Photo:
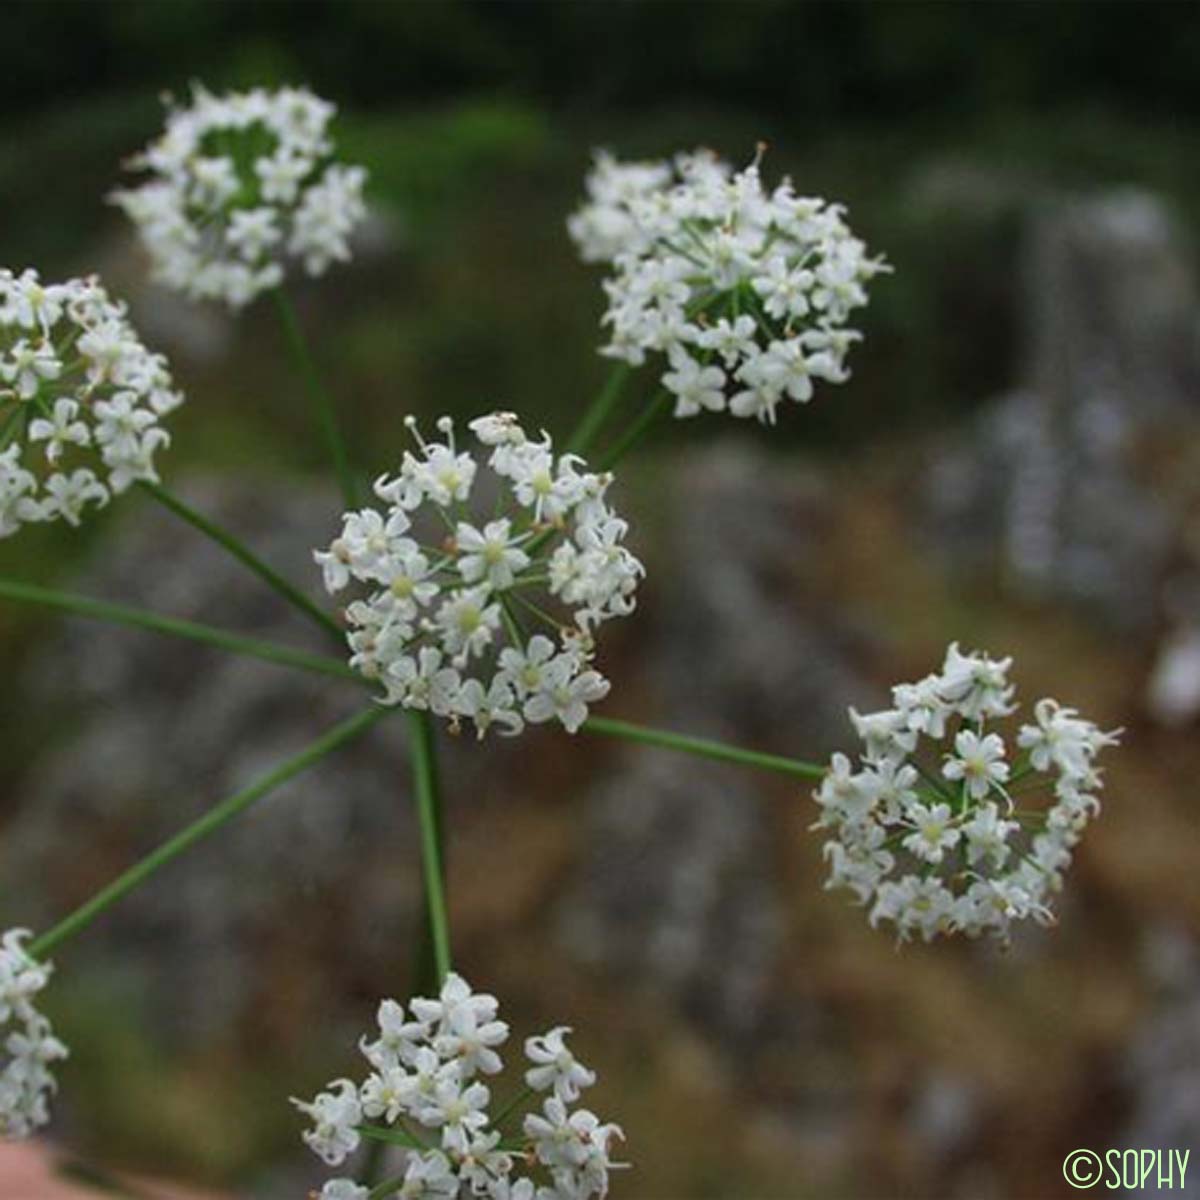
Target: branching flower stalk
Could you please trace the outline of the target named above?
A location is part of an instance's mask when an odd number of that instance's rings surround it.
[[[27,1136],[49,1120],[48,1097],[57,1085],[48,1065],[67,1056],[67,1048],[54,1036],[49,1023],[34,1006],[34,996],[46,986],[53,968],[47,959],[53,951],[175,859],[246,811],[249,807],[374,725],[387,711],[372,707],[345,721],[252,784],[217,805],[132,866],[45,933],[30,941],[27,930],[9,930],[0,941],[0,1033],[7,1032],[0,1055],[0,1138]]]
[[[318,625],[326,635],[334,639],[340,644],[343,634],[336,620],[272,567],[266,563],[232,533],[202,514],[159,484],[143,483],[143,487],[157,502],[218,545],[275,591],[289,604]]]
[[[339,621],[235,537],[162,486],[154,460],[170,440],[161,422],[179,402],[164,360],[144,348],[120,306],[91,278],[44,286],[35,272],[0,271],[0,538],[34,521],[79,521],[134,484],[238,561],[350,654],[348,662],[148,611],[0,578],[0,598],[158,633],[372,688],[378,700],[184,828],[39,937],[15,929],[0,937],[0,1136],[26,1136],[48,1120],[54,1064],[67,1054],[36,1005],[52,971],[47,956],[181,854],[401,706],[406,709],[426,912],[421,928],[429,964],[407,1009],[391,1000],[379,1006],[379,1038],[361,1045],[370,1070],[362,1081],[340,1079],[299,1108],[312,1120],[303,1140],[334,1167],[363,1145],[404,1151],[403,1173],[376,1184],[377,1154],[359,1177],[328,1180],[319,1200],[486,1196],[493,1200],[586,1200],[607,1195],[619,1129],[576,1105],[596,1077],[568,1048],[563,1025],[527,1041],[521,1082],[492,1103],[508,1032],[494,997],[473,991],[453,968],[435,718],[513,734],[540,722],[814,782],[831,876],[901,937],[999,933],[1024,916],[1044,920],[1085,824],[1099,809],[1097,755],[1118,738],[1046,698],[1009,748],[997,725],[1014,712],[1008,662],[950,648],[941,671],[893,690],[894,708],[851,718],[864,746],[857,765],[839,753],[829,767],[588,713],[610,688],[594,664],[597,627],[633,612],[642,565],[623,545],[628,526],[609,504],[610,470],[669,412],[683,419],[711,410],[772,425],[785,401],[807,404],[816,384],[842,384],[857,331],[847,325],[885,265],[852,234],[840,206],[797,194],[788,180],[765,190],[757,161],[739,172],[706,152],[629,165],[600,154],[569,229],[584,259],[608,265],[605,355],[619,360],[565,444],[529,436],[512,413],[492,413],[470,423],[475,449],[463,450],[447,417],[429,441],[408,421],[416,445],[373,488],[378,505],[364,507],[337,414],[283,286],[297,265],[314,277],[350,255],[350,235],[364,217],[364,169],[337,163],[329,129],[334,107],[301,88],[212,95],[197,87],[189,104],[170,108],[165,131],[131,164],[148,178],[112,197],[137,225],[160,280],[194,298],[219,300],[236,310],[269,291],[346,502],[339,535],[316,555],[329,593],[358,588]],[[588,465],[582,457],[609,426],[638,366],[652,361],[656,387]]]
[[[281,764],[252,784],[224,800],[125,871],[99,892],[49,930],[32,941],[28,948],[30,956],[44,958],[66,940],[81,931],[99,916],[188,849],[222,828],[257,802],[334,751],[364,733],[387,714],[387,710],[371,707],[340,723],[296,755]]]
[[[7,579],[0,578],[0,598],[22,603],[36,605],[82,617],[185,639],[232,653],[337,678],[357,680],[357,674],[341,660],[316,654],[256,638],[247,637],[188,620],[166,616],[136,608]]]

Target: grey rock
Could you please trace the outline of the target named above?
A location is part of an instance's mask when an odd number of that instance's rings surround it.
[[[973,567],[999,561],[1018,590],[1086,601],[1118,627],[1146,631],[1159,615],[1161,581],[1170,561],[1174,526],[1168,501],[1138,476],[1135,453],[1144,437],[1156,431],[1198,428],[1200,368],[1196,280],[1186,265],[1185,240],[1162,202],[1145,192],[1116,191],[1089,198],[1045,202],[1028,218],[1022,292],[1027,334],[1021,386],[983,411],[965,435],[954,435],[935,458],[928,475],[927,499],[937,540],[953,560]]]

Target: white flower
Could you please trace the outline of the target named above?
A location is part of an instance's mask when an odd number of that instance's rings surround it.
[[[622,1132],[586,1110],[570,1108],[597,1075],[577,1060],[565,1044],[569,1028],[561,1025],[527,1041],[524,1048],[531,1067],[524,1075],[531,1091],[549,1093],[540,1112],[526,1112],[523,1123],[530,1153],[509,1152],[502,1139],[509,1137],[491,1111],[492,1092],[474,1076],[499,1074],[504,1067],[500,1052],[509,1039],[508,1025],[499,1019],[496,997],[474,991],[461,976],[450,973],[436,998],[415,997],[406,1009],[395,1001],[384,1001],[378,1010],[379,1040],[360,1044],[373,1069],[359,1086],[348,1080],[337,1080],[311,1102],[292,1101],[314,1120],[303,1140],[327,1162],[337,1166],[358,1143],[364,1123],[376,1137],[393,1125],[409,1142],[414,1137],[431,1148],[409,1154],[395,1195],[411,1199],[486,1196],[494,1200],[586,1200],[607,1195],[611,1168],[610,1145]],[[318,1200],[363,1200],[359,1185],[343,1178],[326,1182]],[[515,1121],[530,1101],[518,1098],[516,1112],[506,1104],[502,1115]]]
[[[320,1093],[310,1103],[292,1097],[293,1105],[312,1119],[313,1127],[303,1133],[303,1141],[330,1166],[340,1165],[359,1145],[361,1136],[356,1128],[364,1118],[357,1087],[351,1080],[342,1078],[329,1085],[331,1090]]]
[[[601,1123],[589,1110],[570,1111],[557,1095],[545,1099],[542,1114],[529,1113],[524,1120],[524,1133],[533,1144],[538,1161],[551,1169],[557,1186],[568,1195],[605,1195],[607,1188],[608,1172],[614,1164],[610,1160],[609,1145],[613,1138],[623,1138],[619,1126]]]
[[[454,657],[455,665],[462,669],[470,658],[482,654],[491,644],[501,624],[501,604],[490,601],[492,593],[488,586],[481,586],[461,591],[446,599],[435,615],[434,624],[440,632],[441,643],[445,650]]]
[[[973,865],[985,858],[996,868],[1002,867],[1011,852],[1006,840],[1020,828],[1018,822],[1000,819],[998,806],[992,801],[979,806],[972,818],[961,827],[968,842],[968,861]]]
[[[580,1064],[566,1045],[565,1036],[573,1031],[567,1026],[558,1026],[543,1035],[528,1038],[525,1043],[526,1057],[535,1065],[524,1074],[527,1086],[536,1091],[553,1090],[560,1100],[570,1103],[578,1099],[581,1090],[592,1086],[596,1081],[595,1073]]]
[[[412,1001],[410,1006],[415,1016],[429,1026],[438,1025],[440,1031],[449,1028],[462,1011],[469,1011],[477,1021],[488,1022],[494,1020],[498,1007],[498,1000],[490,994],[474,992],[467,981],[457,974],[452,972],[446,977],[437,999],[417,998]]]
[[[525,702],[523,709],[525,719],[535,724],[557,718],[569,732],[575,733],[587,717],[588,705],[603,699],[610,689],[609,682],[593,670],[579,671],[578,656],[568,651],[547,664],[541,673],[540,685]]]
[[[1120,731],[1106,732],[1050,699],[1035,705],[1037,724],[1020,726],[1015,743],[1028,754],[1010,766],[1004,735],[985,724],[1016,712],[1015,690],[1006,677],[1012,661],[962,651],[953,643],[940,672],[892,688],[895,708],[865,715],[850,710],[851,720],[864,745],[858,763],[838,752],[814,796],[821,814],[814,827],[832,831],[822,850],[830,868],[827,887],[847,887],[870,912],[870,923],[892,922],[901,940],[916,936],[926,940],[956,932],[972,937],[988,932],[1006,938],[1014,919],[1052,920],[1047,900],[1058,890],[1084,826],[1099,810],[1100,773],[1094,761],[1102,749],[1117,743]],[[1040,807],[1026,807],[1028,795],[1042,795]]]
[[[428,1037],[429,1029],[426,1023],[414,1019],[409,1020],[402,1005],[391,999],[384,999],[380,1004],[377,1015],[380,1037],[373,1043],[361,1043],[360,1047],[365,1057],[376,1067],[386,1064],[411,1063],[418,1047]]]
[[[63,363],[47,340],[32,344],[24,338],[20,338],[10,346],[6,360],[0,361],[0,377],[12,384],[17,398],[26,401],[33,399],[44,383],[59,378],[63,370]]]
[[[975,721],[989,717],[1000,717],[1010,714],[1015,708],[1009,703],[1015,690],[1007,681],[1007,674],[1013,659],[994,660],[985,655],[960,653],[957,643],[952,643],[948,648],[941,678],[940,690],[944,698],[954,711],[968,720]]]
[[[446,716],[457,710],[456,705],[462,686],[460,673],[449,665],[443,666],[443,650],[432,646],[422,646],[415,657],[402,655],[387,663],[387,682],[389,703],[400,703],[409,708],[431,711],[437,715]]]
[[[781,400],[808,401],[816,377],[835,384],[848,378],[845,355],[858,334],[844,327],[851,312],[867,303],[866,284],[885,268],[848,229],[840,206],[797,196],[787,179],[770,192],[763,187],[756,162],[739,172],[706,152],[678,156],[674,163],[622,164],[600,153],[585,183],[589,198],[567,223],[584,260],[609,263],[612,273],[603,285],[609,304],[602,320],[610,339],[601,352],[637,366],[650,354],[666,354],[669,366],[661,381],[676,397],[675,416],[688,418],[708,409],[772,423]]]
[[[334,1179],[326,1182],[318,1196],[318,1200],[369,1200],[369,1189],[348,1179]]]
[[[673,346],[669,354],[672,370],[663,375],[663,385],[676,396],[674,413],[676,417],[694,416],[702,410],[721,411],[725,406],[724,386],[725,374],[719,367],[703,365],[678,346]]]
[[[396,1195],[403,1200],[455,1200],[460,1194],[460,1180],[446,1156],[438,1151],[432,1151],[410,1157],[402,1184]]]
[[[1041,699],[1035,706],[1036,725],[1022,725],[1018,738],[1018,745],[1029,752],[1030,763],[1035,769],[1045,771],[1054,766],[1074,779],[1087,775],[1090,761],[1099,750],[1106,746],[1116,744],[1120,732],[1102,733],[1093,723],[1079,718],[1074,709],[1064,708],[1052,699]]]
[[[365,169],[335,164],[328,129],[335,107],[303,89],[255,90],[218,97],[197,86],[189,105],[168,110],[165,132],[129,164],[149,176],[139,187],[115,190],[110,199],[136,224],[159,281],[196,299],[219,299],[237,309],[282,282],[287,266],[298,260],[309,275],[321,275],[332,262],[350,258],[349,237],[364,218]]]
[[[904,847],[917,857],[927,862],[936,864],[942,862],[947,849],[954,848],[962,834],[953,824],[950,806],[942,803],[929,807],[918,802],[911,805],[906,818],[916,831],[903,840]]]
[[[476,1073],[495,1074],[501,1070],[502,1062],[496,1049],[508,1040],[509,1030],[507,1023],[494,1019],[494,1010],[484,1009],[482,1016],[479,1008],[465,1004],[457,1004],[445,1014],[441,1023],[442,1032],[435,1039],[435,1047],[441,1057],[456,1060],[464,1077],[468,1078]]]
[[[89,506],[101,507],[138,480],[156,481],[155,457],[170,442],[160,420],[181,402],[162,358],[147,351],[127,321],[124,306],[110,299],[96,279],[75,279],[63,284],[43,285],[33,269],[17,275],[0,268],[0,538],[12,534],[24,524],[61,519],[76,526]]]
[[[971,730],[962,730],[955,736],[955,754],[947,759],[941,772],[949,780],[963,782],[969,796],[975,800],[984,799],[993,788],[1003,791],[1002,786],[1009,776],[1009,765],[1004,761],[1005,749],[1003,740],[997,734],[989,734],[981,738]]]
[[[41,504],[42,520],[62,519],[72,526],[79,526],[87,504],[94,504],[102,508],[109,500],[109,492],[89,468],[80,468],[69,474],[59,472],[49,476],[44,482],[45,497]]]
[[[494,727],[504,734],[519,734],[526,724],[556,719],[572,733],[586,720],[589,705],[605,697],[610,684],[592,665],[596,627],[633,611],[643,565],[623,546],[628,527],[607,505],[611,475],[590,473],[578,455],[556,455],[549,435],[530,442],[512,413],[494,413],[471,421],[470,428],[484,449],[479,457],[455,444],[453,424],[445,417],[437,423],[444,440],[425,440],[410,420],[418,452],[405,452],[398,473],[376,480],[375,493],[385,506],[343,514],[341,534],[314,555],[331,594],[359,584],[363,593],[345,606],[351,666],[382,686],[382,701],[430,711],[449,720],[453,729],[470,719],[480,737]],[[486,492],[486,520],[471,519],[477,492]],[[14,477],[9,508],[23,504],[22,480]],[[486,488],[475,484],[480,470],[490,474]],[[0,521],[5,511],[0,487]]]
[[[512,586],[516,575],[529,565],[529,556],[515,544],[511,532],[511,523],[507,518],[489,522],[482,532],[463,522],[457,525],[456,540],[459,556],[457,565],[462,578],[470,584],[484,579],[492,589],[503,589]]]
[[[50,462],[57,462],[67,445],[85,446],[91,442],[91,435],[83,421],[78,420],[80,403],[61,395],[54,403],[54,411],[49,420],[41,416],[29,422],[29,442],[46,442],[46,456]],[[149,421],[154,420],[154,414],[142,412]]]
[[[52,974],[52,966],[31,957],[23,945],[30,935],[27,930],[11,929],[0,938],[0,1046],[0,1140],[28,1137],[49,1121],[49,1099],[58,1086],[49,1065],[67,1057],[67,1048],[54,1035],[50,1023],[37,1009],[35,1001]]]

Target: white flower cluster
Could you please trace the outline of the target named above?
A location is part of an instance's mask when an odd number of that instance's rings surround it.
[[[25,1138],[49,1120],[48,1097],[57,1085],[48,1064],[67,1057],[67,1048],[53,1035],[49,1021],[34,1007],[34,999],[50,979],[51,967],[30,957],[21,944],[30,936],[26,930],[8,930],[0,940],[0,1034],[4,1035],[4,1054],[0,1059],[0,1138]]]
[[[847,379],[846,355],[859,334],[845,325],[852,311],[867,303],[867,283],[885,268],[847,228],[841,206],[797,195],[787,179],[769,193],[763,189],[757,161],[739,173],[708,152],[696,152],[669,163],[621,163],[600,153],[587,179],[588,200],[567,224],[584,260],[610,262],[614,273],[604,284],[609,303],[604,322],[611,327],[611,340],[602,352],[637,366],[653,351],[667,355],[663,386],[675,397],[675,417],[690,417],[707,410],[774,423],[780,401],[808,402],[815,378],[836,384]]]
[[[827,885],[851,888],[863,905],[871,904],[870,922],[893,921],[901,940],[960,932],[972,937],[988,931],[1006,938],[1011,921],[1031,916],[1046,924],[1052,919],[1047,900],[1060,886],[1085,825],[1099,810],[1100,773],[1093,761],[1103,748],[1117,743],[1120,731],[1106,732],[1049,698],[1034,706],[1035,723],[1020,726],[1015,741],[1018,757],[1011,762],[1005,740],[990,724],[1016,712],[1008,671],[1012,660],[962,652],[952,643],[940,673],[893,688],[893,708],[865,715],[849,710],[864,747],[857,770],[845,754],[835,754],[829,772],[814,795],[823,812],[814,828],[830,828],[836,836],[823,847],[832,870]],[[1039,796],[1049,803],[1027,809],[1026,798]]]
[[[303,89],[255,90],[219,96],[196,87],[190,107],[170,109],[164,133],[129,164],[152,175],[140,187],[116,190],[110,198],[134,221],[151,256],[156,279],[196,299],[221,299],[236,309],[282,282],[287,258],[301,260],[309,275],[322,275],[332,261],[350,258],[349,235],[366,214],[362,197],[366,169],[330,162],[334,150],[327,129],[336,107]]]
[[[61,284],[42,284],[36,271],[27,270],[18,275],[0,268],[0,538],[14,534],[22,524],[60,519],[77,526],[87,505],[102,506],[137,480],[156,481],[154,457],[171,440],[159,421],[182,402],[162,356],[148,352],[127,319],[125,306],[112,300],[95,279],[74,279]]]
[[[314,553],[331,594],[357,581],[372,590],[346,607],[352,667],[383,686],[383,702],[430,711],[453,722],[471,718],[481,738],[493,724],[512,736],[530,724],[557,719],[572,733],[586,720],[587,705],[606,696],[610,684],[591,666],[593,629],[605,620],[632,612],[642,565],[622,544],[628,526],[604,502],[612,476],[589,473],[577,455],[555,455],[550,437],[529,439],[512,414],[496,413],[470,422],[476,440],[489,450],[490,478],[476,480],[480,465],[471,453],[457,449],[450,418],[437,422],[445,441],[425,441],[409,419],[420,453],[406,452],[397,476],[376,481],[375,492],[389,507],[382,513],[372,507],[345,514],[342,533],[327,550]],[[468,504],[475,495],[488,516],[473,520]]]
[[[497,1019],[499,1005],[493,996],[474,992],[460,976],[450,974],[436,999],[412,999],[408,1012],[397,1002],[385,999],[378,1010],[379,1038],[359,1045],[372,1070],[361,1084],[341,1078],[310,1102],[292,1100],[313,1122],[303,1139],[328,1165],[338,1166],[359,1146],[365,1125],[397,1142],[411,1146],[403,1178],[395,1183],[395,1194],[407,1200],[485,1196],[492,1200],[583,1200],[608,1194],[611,1141],[623,1137],[618,1125],[602,1123],[591,1111],[573,1106],[597,1076],[576,1059],[566,1044],[567,1027],[558,1027],[525,1042],[525,1091],[493,1117],[491,1089],[483,1081],[505,1069],[499,1051],[510,1038],[507,1024]],[[366,1200],[369,1190],[346,1178],[326,1182],[319,1200]],[[520,1134],[509,1127],[532,1094],[542,1095],[540,1110],[525,1113]]]

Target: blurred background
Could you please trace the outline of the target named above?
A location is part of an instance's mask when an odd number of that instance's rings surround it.
[[[520,1034],[566,1020],[602,1076],[594,1107],[624,1124],[635,1169],[614,1194],[655,1199],[1069,1196],[1061,1161],[1076,1146],[1200,1149],[1200,745],[1200,355],[1196,236],[1200,214],[1200,13],[1175,4],[443,3],[59,3],[8,3],[0,100],[0,263],[57,277],[99,270],[187,389],[164,477],[317,592],[309,549],[328,540],[340,507],[267,304],[234,320],[151,289],[131,233],[104,200],[124,159],[161,128],[160,92],[302,82],[339,103],[342,153],[371,167],[373,217],[354,262],[296,297],[363,466],[381,472],[399,458],[403,416],[511,408],[563,434],[601,383],[599,273],[578,263],[564,229],[594,146],[645,157],[706,144],[740,164],[768,141],[765,175],[848,204],[853,228],[896,267],[875,286],[851,380],[765,431],[717,417],[662,429],[623,470],[621,499],[650,572],[638,618],[604,636],[613,692],[603,711],[815,760],[850,742],[844,707],[879,705],[891,683],[933,670],[949,640],[1014,656],[1024,699],[1050,694],[1127,735],[1051,930],[1023,930],[1010,950],[963,942],[897,950],[824,881],[810,799],[785,781],[540,730],[506,744],[446,746],[452,912],[459,969],[499,997]],[[21,1200],[80,1194],[295,1198],[322,1180],[286,1101],[350,1070],[380,995],[408,996],[420,884],[402,735],[390,725],[277,794],[62,949],[47,1007],[72,1049],[47,1146],[60,1182],[32,1182],[24,1152],[0,1147],[0,1194]],[[0,604],[0,925],[45,926],[198,812],[298,748],[360,701],[354,689],[144,636],[61,620]],[[0,572],[306,645],[310,635],[211,549],[134,495],[78,531],[36,528],[0,545]]]

